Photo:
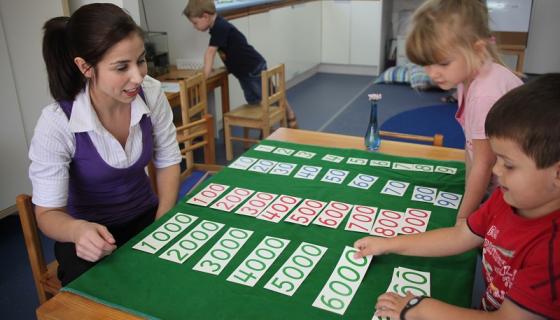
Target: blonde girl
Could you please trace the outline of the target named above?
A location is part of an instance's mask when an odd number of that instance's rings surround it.
[[[445,90],[457,87],[458,99],[458,110],[455,117],[464,130],[466,155],[466,176],[465,193],[457,217],[457,223],[462,221],[476,210],[489,190],[493,189],[492,167],[497,159],[490,147],[484,128],[486,116],[493,105],[499,98],[514,88],[522,84],[522,81],[501,62],[494,39],[489,28],[488,9],[482,0],[428,0],[417,9],[413,17],[412,26],[406,42],[406,52],[412,62],[424,66],[427,73],[438,86]]]

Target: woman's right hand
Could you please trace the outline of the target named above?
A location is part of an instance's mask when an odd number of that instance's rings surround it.
[[[76,220],[73,230],[73,242],[75,243],[77,256],[87,261],[95,262],[112,253],[116,249],[115,240],[114,238],[105,226],[95,223],[82,220]]]

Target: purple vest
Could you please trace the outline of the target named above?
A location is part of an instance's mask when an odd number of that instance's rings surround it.
[[[101,157],[92,142],[87,132],[75,133],[76,149],[69,168],[69,184],[67,209],[72,217],[111,226],[121,224],[131,220],[150,209],[158,206],[158,200],[150,185],[150,181],[144,169],[151,159],[153,150],[152,124],[148,116],[144,115],[140,121],[143,149],[140,157],[131,167],[120,169],[111,167]],[[69,120],[72,110],[73,102],[62,101],[59,103]]]

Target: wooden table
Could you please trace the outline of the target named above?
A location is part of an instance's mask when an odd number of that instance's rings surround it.
[[[220,86],[222,103],[222,114],[228,113],[230,108],[229,101],[229,92],[228,71],[223,67],[214,69],[206,80],[207,92],[211,92]],[[169,72],[158,77],[158,80],[163,81],[174,81],[186,79],[202,71],[193,69],[184,70],[180,70],[173,66],[172,65]],[[166,95],[171,105],[180,105],[180,101],[179,92],[166,92]]]
[[[66,319],[70,320],[77,319],[85,320],[104,319],[142,319],[124,312],[98,303],[80,296],[67,292],[61,292],[39,307],[36,311],[38,319],[61,320]],[[280,128],[266,139],[321,146],[344,148],[365,149],[362,137],[358,137],[294,129]],[[459,149],[449,148],[382,140],[380,152],[394,155],[426,158],[440,160],[449,160],[464,161],[464,150]]]
[[[344,135],[286,128],[279,128],[266,139],[305,144],[328,147],[347,148],[366,150],[363,137],[350,136]],[[439,160],[452,160],[465,162],[465,154],[463,149],[459,149],[442,147],[436,147],[428,145],[391,141],[382,139],[379,151],[377,152],[394,155],[409,157],[415,157]]]

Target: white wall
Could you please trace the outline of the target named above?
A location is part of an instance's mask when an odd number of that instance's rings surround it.
[[[560,1],[556,0],[533,0],[533,8],[529,31],[528,46],[526,52],[524,72],[531,73],[535,73],[560,72],[560,39],[558,33],[560,30]]]
[[[15,196],[20,193],[31,193],[31,188],[27,173],[27,169],[29,164],[27,155],[28,145],[41,109],[52,100],[49,93],[46,72],[41,53],[42,33],[42,26],[49,18],[62,15],[63,9],[61,0],[55,0],[35,1],[31,0],[0,0],[0,97],[0,129],[2,158],[0,156],[0,211],[15,204]]]
[[[66,0],[68,1],[70,13],[72,13],[82,6],[87,4],[94,3],[112,3],[120,7],[125,9],[131,16],[137,24],[141,25],[141,20],[139,0]]]
[[[150,31],[166,31],[168,34],[168,42],[170,57],[170,63],[175,65],[178,58],[202,62],[204,53],[208,45],[209,37],[209,33],[197,31],[182,13],[187,1],[185,0],[168,0],[164,1],[158,0],[144,0],[146,12],[146,24]]]

